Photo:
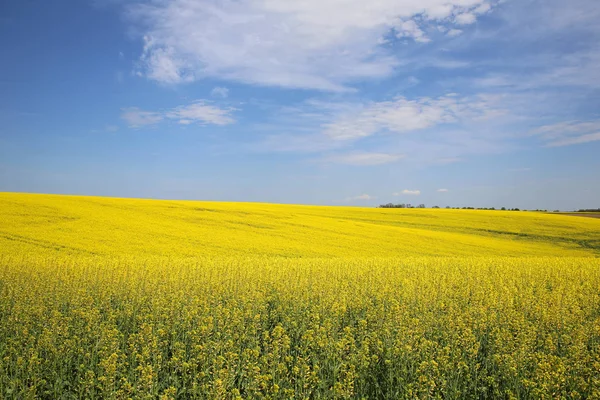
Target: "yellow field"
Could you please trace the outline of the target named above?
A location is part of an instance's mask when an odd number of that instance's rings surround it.
[[[600,399],[600,220],[538,213],[489,211],[344,208],[255,204],[140,200],[0,193],[0,398],[269,399],[534,398]]]
[[[459,210],[399,209],[299,206],[247,203],[229,203],[124,199],[0,193],[0,254],[18,254],[123,256],[226,257],[251,256],[302,257],[371,257],[436,256],[600,256],[600,220],[539,213]]]

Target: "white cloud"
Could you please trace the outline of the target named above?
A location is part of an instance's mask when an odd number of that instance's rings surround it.
[[[492,5],[488,3],[484,3],[479,6],[475,8],[473,12],[478,15],[485,14],[491,11],[492,9]]]
[[[376,199],[376,197],[366,194],[362,194],[362,195],[351,197],[346,198],[345,200],[346,202],[350,202],[358,200],[363,201],[372,200]]]
[[[127,122],[128,126],[134,128],[138,128],[150,125],[154,125],[162,121],[164,117],[159,113],[140,110],[139,108],[135,107],[131,107],[122,110],[121,118]]]
[[[446,32],[447,36],[454,37],[461,35],[463,32],[462,30],[458,29],[451,29]]]
[[[409,87],[415,86],[419,84],[420,82],[421,81],[417,78],[413,76],[410,76],[410,77],[406,79],[406,85]]]
[[[348,90],[346,84],[354,80],[383,77],[391,74],[400,61],[385,49],[386,38],[393,34],[423,42],[429,41],[425,30],[431,23],[452,25],[455,14],[457,24],[471,23],[478,13],[491,2],[495,4],[498,0],[382,0],[371,2],[360,0],[315,0],[293,1],[269,0],[140,0],[127,7],[127,15],[144,37],[144,46],[140,71],[149,78],[164,83],[181,83],[209,77],[215,77],[260,85],[331,90]]]
[[[487,88],[492,88],[509,87],[514,86],[516,82],[508,76],[504,75],[491,75],[481,78],[476,78],[471,81],[475,86]]]
[[[180,124],[187,125],[194,123],[220,125],[226,125],[235,123],[235,119],[230,115],[235,109],[227,108],[221,108],[208,104],[204,101],[198,101],[185,106],[179,106],[169,110],[157,112],[151,111],[145,111],[135,107],[122,109],[121,118],[126,121],[129,127],[134,128],[138,128],[150,125],[155,125],[166,119],[176,121]]]
[[[437,192],[444,193],[446,193],[450,191],[447,189],[438,189]]]
[[[396,162],[403,158],[405,155],[397,154],[377,153],[361,152],[359,153],[352,153],[332,156],[325,158],[326,162],[338,163],[342,164],[362,166],[366,166],[381,165]]]
[[[596,132],[575,137],[571,137],[553,141],[547,144],[548,147],[558,147],[579,144],[586,143],[596,141],[600,141],[600,132]]]
[[[186,60],[182,59],[178,56],[173,48],[154,48],[152,37],[146,36],[145,39],[144,52],[140,60],[146,67],[145,73],[148,78],[162,83],[171,84],[187,82],[191,82],[195,80],[194,72],[190,65]]]
[[[568,121],[549,125],[542,126],[531,131],[531,135],[539,136],[542,141],[544,141],[547,147],[558,147],[586,143],[596,141],[600,141],[600,121]]]
[[[269,123],[252,125],[252,129],[260,139],[247,147],[254,152],[271,152],[324,153],[321,157],[312,159],[318,162],[335,162],[359,165],[374,165],[398,161],[402,155],[403,163],[423,165],[447,164],[462,161],[466,156],[506,152],[510,148],[515,134],[511,125],[515,119],[514,115],[498,112],[511,103],[512,98],[499,98],[495,96],[481,95],[465,97],[451,94],[440,98],[422,98],[412,101],[402,98],[379,102],[347,102],[310,100],[291,106],[279,106],[270,104],[266,107],[274,117]],[[360,145],[368,141],[368,148]]]
[[[568,121],[542,126],[531,131],[532,134],[536,135],[540,135],[547,139],[552,139],[561,137],[567,135],[577,134],[588,131],[595,130],[600,130],[600,121]]]
[[[475,14],[471,13],[464,13],[457,15],[455,18],[455,23],[459,25],[467,25],[472,24],[477,21],[477,17]]]
[[[497,13],[503,23],[480,38],[497,47],[510,46],[512,55],[489,61],[485,64],[492,72],[495,67],[501,67],[486,80],[491,85],[513,87],[517,90],[529,89],[568,88],[575,89],[579,87],[586,90],[592,87],[596,89],[600,87],[600,49],[598,45],[600,37],[600,9],[596,0],[533,0],[507,2]],[[570,43],[567,49],[561,43],[563,42]]]
[[[190,124],[194,122],[205,124],[226,125],[234,123],[235,121],[231,116],[232,109],[224,109],[207,104],[202,101],[201,101],[185,106],[180,106],[166,113],[165,116],[172,119],[179,120],[179,124]]]
[[[393,100],[359,105],[349,105],[334,122],[323,125],[323,133],[335,140],[354,140],[374,135],[381,132],[403,133],[421,130],[442,124],[457,123],[466,120],[481,121],[503,115],[506,111],[494,107],[495,98],[486,96],[479,96],[472,98],[460,98],[453,95],[448,95],[438,98],[422,98],[415,100],[409,100],[403,97],[399,97]]]
[[[565,56],[563,55],[543,60],[553,67],[548,70],[539,74],[530,81],[529,85],[533,87],[551,86],[558,87],[578,86],[587,88],[591,87],[596,89],[600,88],[600,70],[598,66],[600,63],[600,47],[596,47],[591,49],[579,51]]]
[[[215,97],[226,98],[228,97],[229,93],[229,89],[224,87],[214,87],[211,92],[211,96]]]
[[[397,37],[401,38],[404,37],[408,37],[413,39],[417,42],[427,43],[431,41],[426,35],[424,31],[422,30],[417,22],[413,20],[409,20],[403,22],[396,27],[397,31]]]
[[[393,193],[393,196],[400,196],[404,195],[417,196],[421,194],[421,191],[419,190],[402,190],[404,191],[400,192]]]

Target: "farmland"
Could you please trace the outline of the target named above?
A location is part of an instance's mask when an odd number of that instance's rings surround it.
[[[600,218],[600,213],[594,212],[579,212],[575,213],[565,213],[561,215],[565,215],[576,216],[582,217],[593,218]]]
[[[182,201],[169,201],[0,193],[0,398],[282,399],[443,398],[600,398],[600,219],[541,213],[464,210],[380,209]]]
[[[9,255],[34,253],[60,256],[137,257],[165,256],[180,257],[214,256],[219,257],[258,256],[302,258],[429,256],[560,256],[590,257],[600,255],[600,224],[595,220],[564,215],[494,211],[409,209],[397,210],[366,208],[299,206],[252,203],[234,203],[138,200],[91,197],[7,194],[0,194],[0,226],[1,253]]]

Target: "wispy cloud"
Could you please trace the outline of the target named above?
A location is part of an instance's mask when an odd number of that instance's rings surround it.
[[[463,45],[471,47],[492,46],[499,48],[510,48],[505,57],[486,58],[487,52],[476,54],[468,53],[472,63],[477,63],[483,71],[487,71],[486,76],[473,79],[473,83],[505,90],[546,90],[550,88],[561,90],[568,89],[600,88],[600,71],[597,67],[600,62],[600,49],[598,45],[600,38],[600,9],[596,0],[529,0],[523,1],[504,2],[495,14],[498,24],[481,30]],[[570,43],[565,48],[564,43]]]
[[[154,125],[162,121],[164,117],[161,113],[146,111],[140,109],[136,107],[132,107],[123,109],[122,108],[121,118],[127,123],[129,127],[134,128],[138,128],[150,125]]]
[[[393,196],[400,196],[404,195],[413,196],[418,196],[422,193],[421,192],[420,190],[409,190],[405,189],[404,191],[398,192],[393,193]]]
[[[335,121],[324,125],[324,134],[336,140],[352,140],[370,136],[380,132],[405,133],[426,129],[438,125],[456,123],[466,120],[481,121],[504,115],[507,111],[493,107],[493,99],[483,95],[470,98],[462,98],[452,95],[448,95],[437,98],[420,98],[415,100],[399,97],[389,101],[375,102],[347,107],[347,111],[338,116]]]
[[[229,95],[229,89],[225,87],[214,87],[211,92],[211,96],[221,98],[227,98]]]
[[[548,147],[557,147],[573,145],[587,143],[596,141],[600,141],[600,132],[595,132],[597,133],[592,133],[579,136],[566,138],[553,141],[547,144]]]
[[[538,54],[525,56],[517,60],[510,59],[499,61],[497,67],[503,72],[488,72],[486,76],[473,79],[471,84],[482,87],[516,91],[531,90],[541,91],[551,89],[580,88],[600,88],[600,72],[597,66],[600,62],[600,47],[583,48],[568,54],[559,53],[555,54]],[[508,68],[512,69],[512,73],[504,72]],[[494,71],[494,67],[488,70]]]
[[[222,108],[209,104],[204,101],[198,101],[188,105],[176,107],[172,109],[164,111],[148,111],[142,110],[136,107],[122,109],[121,118],[132,128],[140,128],[146,126],[155,125],[165,120],[169,120],[176,121],[180,124],[187,125],[195,123],[199,124],[226,125],[235,123],[235,119],[231,115],[234,109],[230,108]]]
[[[203,101],[199,101],[189,105],[176,107],[164,115],[168,118],[177,120],[181,124],[188,124],[195,123],[221,125],[226,125],[234,123],[235,121],[231,116],[232,109],[225,109],[214,106]]]
[[[401,62],[385,47],[390,38],[407,37],[423,43],[429,41],[428,31],[438,26],[463,26],[475,22],[479,15],[487,13],[498,0],[403,0],[383,0],[367,4],[362,0],[345,0],[342,5],[338,0],[282,1],[278,0],[253,1],[174,0],[156,0],[145,2],[137,2],[127,7],[127,15],[143,35],[145,45],[141,59],[141,73],[151,79],[164,83],[182,83],[210,77],[215,77],[262,85],[339,91],[348,90],[347,83],[360,79],[378,78],[390,75]]]
[[[260,124],[254,130],[263,138],[253,146],[255,151],[281,151],[303,153],[324,153],[320,161],[353,165],[377,165],[391,163],[404,159],[409,163],[434,164],[446,164],[461,161],[468,155],[504,151],[509,140],[505,134],[511,130],[502,128],[514,119],[504,107],[505,100],[483,94],[464,97],[451,94],[435,98],[424,97],[414,100],[398,97],[385,101],[359,101],[353,102],[330,100],[309,100],[297,105],[281,107],[270,110],[275,117],[268,125]],[[341,148],[344,152],[330,153]]]
[[[120,129],[119,126],[115,125],[107,125],[102,129],[94,129],[89,132],[92,133],[96,134],[105,132],[112,133],[116,132]]]
[[[594,47],[594,48],[583,50],[564,56],[555,57],[551,62],[554,67],[544,73],[539,74],[537,78],[533,80],[532,84],[540,86],[558,86],[562,87],[575,86],[600,88],[600,70],[597,65],[600,65],[600,47]]]
[[[457,15],[454,19],[455,23],[458,25],[468,25],[472,24],[477,20],[477,16],[473,13],[470,13],[466,12],[468,13],[464,13]]]
[[[351,197],[347,197],[345,200],[346,202],[359,201],[364,201],[373,200],[377,198],[375,197],[367,194],[364,194],[360,195]]]
[[[451,37],[455,37],[458,36],[463,33],[463,31],[459,29],[451,29],[447,31],[447,35]]]
[[[596,141],[600,141],[600,121],[569,121],[548,125],[542,126],[531,131],[530,134],[537,136],[543,141],[547,147],[558,147],[586,143]]]
[[[447,189],[438,189],[437,192],[442,193],[446,193],[450,191]]]

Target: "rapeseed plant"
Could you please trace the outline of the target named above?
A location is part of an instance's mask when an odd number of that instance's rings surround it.
[[[0,257],[0,398],[217,399],[514,398],[600,399],[600,260],[596,253],[600,221],[541,214],[438,210],[387,210],[221,203],[180,202],[1,194]]]
[[[6,398],[420,398],[598,398],[600,373],[600,261],[590,258],[416,258],[361,260],[317,259],[222,259],[137,261],[133,258],[117,262],[95,259],[67,260],[30,257],[17,261],[1,258],[0,321],[0,391]]]

